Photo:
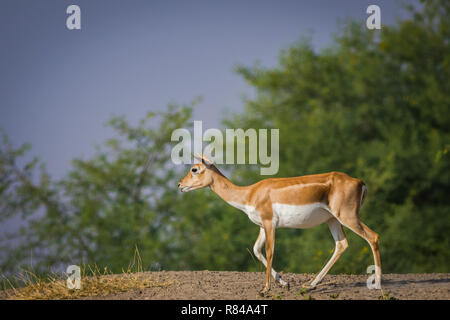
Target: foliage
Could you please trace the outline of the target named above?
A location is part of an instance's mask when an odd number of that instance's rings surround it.
[[[280,176],[291,176],[333,171],[342,171],[364,180],[369,190],[367,199],[361,211],[362,220],[380,234],[383,269],[388,272],[443,272],[449,270],[450,254],[449,218],[449,205],[448,201],[449,179],[450,120],[449,115],[450,98],[449,71],[450,54],[449,47],[449,19],[450,7],[447,3],[426,1],[423,12],[415,12],[412,19],[404,21],[393,27],[383,26],[382,31],[371,31],[354,22],[348,23],[336,38],[334,46],[319,53],[314,51],[308,41],[303,41],[281,53],[279,66],[272,69],[260,67],[239,67],[238,70],[257,91],[256,99],[247,101],[245,112],[237,115],[227,125],[258,128],[271,127],[280,129]],[[334,247],[326,227],[301,232],[289,230],[277,232],[278,265],[289,270],[312,272],[319,269],[331,255],[327,250]],[[361,272],[373,261],[368,245],[348,231],[350,247],[332,271]],[[257,173],[240,167],[235,173],[235,177],[244,177],[243,181],[252,181],[257,178]]]
[[[170,135],[173,130],[184,125],[191,115],[191,109],[187,107],[177,109],[172,106],[167,112],[159,115],[151,113],[136,126],[130,126],[123,117],[113,117],[109,123],[120,137],[106,141],[105,146],[97,148],[97,154],[90,160],[77,159],[73,160],[73,168],[64,179],[53,183],[43,167],[40,177],[33,177],[31,171],[37,164],[37,160],[20,167],[16,158],[26,151],[25,146],[14,151],[6,139],[1,156],[1,168],[4,179],[1,198],[2,219],[20,213],[24,219],[30,217],[28,225],[22,228],[20,244],[8,257],[3,269],[7,270],[29,261],[31,248],[34,261],[39,265],[57,267],[61,265],[78,264],[89,261],[118,272],[122,267],[126,266],[137,247],[146,249],[142,251],[143,261],[150,263],[163,255],[172,242],[168,231],[171,219],[175,218],[172,205],[180,199],[175,189],[180,170],[170,165]],[[159,120],[159,128],[151,129],[150,121]],[[36,210],[40,213],[31,216]]]

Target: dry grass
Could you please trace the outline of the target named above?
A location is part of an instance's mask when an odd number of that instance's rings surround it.
[[[122,270],[123,274],[114,274],[106,268],[101,269],[96,265],[86,265],[80,266],[81,272],[81,289],[68,289],[67,284],[67,274],[63,273],[58,274],[54,273],[46,276],[39,276],[31,270],[24,270],[12,281],[6,278],[3,279],[3,287],[7,289],[0,293],[0,299],[31,300],[45,300],[76,299],[91,296],[103,296],[133,290],[155,287],[165,287],[171,285],[173,282],[165,282],[155,281],[150,278],[149,274],[143,273],[139,252],[136,247],[135,257],[126,270]],[[13,285],[13,282],[24,284],[19,287]]]
[[[91,296],[102,296],[139,289],[154,287],[163,287],[171,285],[171,282],[158,282],[154,281],[144,274],[123,273],[123,274],[98,275],[96,276],[82,277],[81,285],[81,289],[67,289],[66,280],[60,280],[52,278],[46,279],[40,279],[36,280],[24,287],[5,290],[6,299],[33,300],[45,300],[74,299]]]

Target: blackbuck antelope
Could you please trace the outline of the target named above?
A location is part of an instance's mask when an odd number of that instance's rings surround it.
[[[372,249],[375,265],[375,288],[381,288],[381,264],[379,248],[379,236],[362,222],[357,215],[368,191],[363,181],[351,177],[344,173],[335,172],[287,178],[273,178],[265,179],[249,186],[236,186],[222,174],[210,160],[200,154],[197,158],[202,162],[193,165],[186,176],[179,181],[178,186],[182,192],[187,192],[205,187],[209,187],[230,205],[246,213],[251,221],[261,227],[259,234],[253,248],[255,256],[267,267],[264,289],[260,293],[269,291],[271,283],[271,275],[279,285],[289,286],[272,267],[274,248],[275,228],[310,228],[326,222],[335,241],[335,250],[330,260],[308,286],[315,287],[324,277],[348,246],[342,226],[345,226],[366,240]],[[262,248],[265,243],[267,261],[262,252]]]

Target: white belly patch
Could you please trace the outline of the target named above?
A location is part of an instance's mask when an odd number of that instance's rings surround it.
[[[334,216],[330,212],[328,206],[322,203],[318,203],[303,205],[293,205],[274,203],[272,206],[274,216],[273,217],[273,223],[274,227],[287,228],[310,228],[325,222]],[[234,202],[229,202],[230,205],[246,213],[251,221],[257,225],[262,226],[261,219],[258,212],[255,207]]]
[[[246,213],[251,221],[256,224],[260,226],[262,226],[261,218],[260,218],[259,214],[255,209],[255,207],[247,205],[240,204],[235,202],[228,202],[230,205]]]
[[[329,210],[328,206],[322,203],[317,203],[302,205],[294,205],[275,203],[272,206],[274,214],[274,218],[276,227],[287,228],[308,228],[313,227],[327,221],[332,217],[333,217]]]

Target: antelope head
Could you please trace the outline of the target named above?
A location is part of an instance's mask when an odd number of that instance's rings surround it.
[[[190,169],[186,176],[181,179],[178,184],[178,188],[183,192],[188,192],[194,190],[199,189],[210,186],[213,182],[214,172],[218,171],[211,160],[202,155],[194,155],[195,159],[201,160],[201,163],[194,164]]]

